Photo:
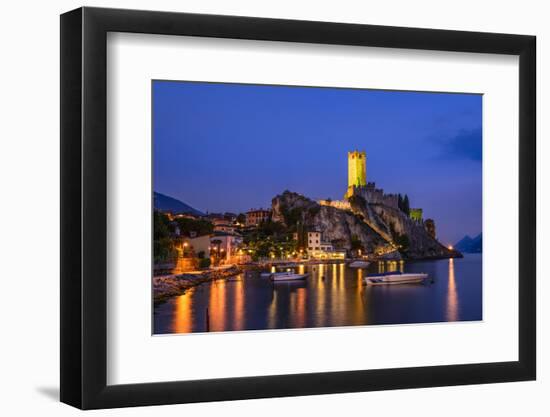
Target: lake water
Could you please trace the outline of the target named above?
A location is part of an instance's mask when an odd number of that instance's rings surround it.
[[[306,281],[273,283],[267,278],[262,278],[257,271],[243,273],[228,280],[210,282],[191,289],[184,294],[155,307],[154,314],[154,334],[215,331],[254,330],[410,323],[419,323],[482,320],[482,256],[478,254],[467,254],[463,259],[452,259],[410,262],[375,262],[365,269],[352,269],[343,264],[333,264],[302,266],[293,269],[298,273],[310,273]],[[398,269],[407,272],[427,272],[432,283],[382,286],[364,286],[362,279],[369,274]]]

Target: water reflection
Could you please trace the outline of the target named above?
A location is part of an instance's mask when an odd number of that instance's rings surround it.
[[[455,279],[455,274],[454,259],[450,258],[448,262],[449,262],[448,271],[448,280],[447,303],[447,321],[458,321],[458,298]]]
[[[481,256],[472,255],[462,259],[415,262],[374,262],[366,269],[355,269],[347,267],[344,263],[306,266],[302,265],[295,268],[296,272],[309,274],[308,280],[297,282],[281,282],[275,284],[254,270],[230,279],[203,284],[155,308],[154,317],[154,333],[188,333],[192,332],[340,326],[376,324],[415,323],[466,320],[481,320]],[[427,272],[434,281],[431,285],[405,285],[365,287],[362,279],[370,274],[396,270],[407,272]]]
[[[175,313],[173,317],[174,319],[172,325],[174,333],[187,333],[193,331],[191,326],[192,322],[191,312],[192,308],[191,306],[193,299],[192,297],[180,296],[176,298]]]
[[[244,279],[238,279],[233,286],[234,290],[235,314],[234,323],[235,321],[235,330],[244,330],[244,317],[245,313],[244,306]]]

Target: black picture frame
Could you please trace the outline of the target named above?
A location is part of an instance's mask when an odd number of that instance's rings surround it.
[[[322,394],[532,380],[536,378],[536,118],[536,38],[532,36],[288,20],[162,12],[93,8],[84,7],[61,15],[61,367],[61,401],[81,409],[89,409]],[[107,304],[107,172],[106,49],[108,32],[121,32],[346,45],[518,55],[519,59],[519,355],[519,361],[506,362],[316,373],[120,385],[107,386]]]

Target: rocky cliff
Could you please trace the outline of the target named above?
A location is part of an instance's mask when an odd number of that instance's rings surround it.
[[[351,198],[352,211],[342,210],[334,207],[321,205],[314,201],[296,193],[286,191],[272,200],[272,220],[293,227],[300,221],[306,228],[318,230],[323,233],[323,239],[332,243],[336,246],[350,250],[353,240],[359,240],[364,250],[368,253],[372,253],[388,256],[399,257],[397,247],[404,257],[411,259],[432,258],[460,256],[458,252],[449,250],[434,239],[426,232],[422,224],[413,221],[398,209],[379,204],[370,204],[361,198]]]

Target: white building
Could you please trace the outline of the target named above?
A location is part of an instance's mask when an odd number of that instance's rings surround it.
[[[306,246],[308,255],[312,258],[319,259],[345,259],[345,251],[335,251],[333,245],[329,242],[323,240],[322,236],[322,232],[314,230],[306,232],[305,241]],[[298,240],[298,234],[294,232],[294,240]]]
[[[216,256],[221,260],[228,262],[241,254],[239,252],[241,246],[243,242],[243,237],[237,234],[231,233],[221,232],[217,232],[210,237],[210,253]]]

